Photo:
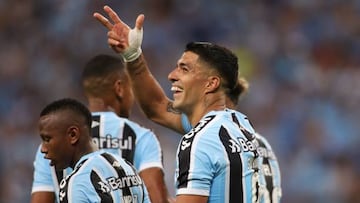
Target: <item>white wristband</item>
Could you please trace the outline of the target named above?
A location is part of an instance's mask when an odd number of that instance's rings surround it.
[[[131,62],[135,60],[141,55],[142,51],[141,47],[143,36],[143,29],[137,29],[135,26],[135,28],[130,30],[129,33],[128,39],[129,41],[129,47],[122,53],[121,54],[125,62]]]

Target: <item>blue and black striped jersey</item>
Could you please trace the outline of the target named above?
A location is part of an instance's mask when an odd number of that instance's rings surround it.
[[[253,186],[255,170],[254,170],[256,154],[254,150],[253,135],[254,131],[252,128],[248,129],[250,137],[243,133],[233,121],[232,113],[228,111],[213,111],[206,114],[192,130],[184,135],[180,142],[177,153],[176,183],[177,189],[177,195],[186,194],[208,196],[208,203],[217,202],[232,202],[236,203],[247,202],[252,202],[252,195],[255,189]]]
[[[149,198],[141,178],[131,164],[126,162],[125,160],[105,152],[96,151],[82,157],[76,164],[73,171],[65,178],[60,183],[60,188],[59,197],[60,203],[94,203],[98,202],[107,203],[115,203],[113,202],[124,203],[130,202],[137,203],[142,203],[149,202]]]
[[[262,203],[280,203],[282,194],[281,185],[281,177],[279,164],[270,144],[268,142],[264,137],[257,133],[255,135],[258,141],[259,145],[257,149],[259,155],[258,159],[259,163],[259,174],[260,178],[259,183],[259,191],[257,197],[257,202]]]
[[[93,112],[92,132],[93,140],[99,147],[101,151],[104,151],[121,156],[132,164],[138,172],[151,167],[163,168],[162,161],[162,153],[159,141],[155,135],[151,130],[142,127],[138,124],[127,119],[118,117],[115,113],[111,112]],[[68,168],[62,171],[55,172],[54,168],[49,165],[49,160],[46,160],[40,150],[40,145],[34,161],[34,172],[32,192],[43,191],[56,192],[57,196],[59,190],[58,185],[62,178],[71,173],[72,169]]]
[[[279,203],[281,198],[281,178],[279,166],[275,154],[274,154],[270,145],[264,137],[254,131],[251,123],[245,115],[235,110],[228,109],[225,111],[230,112],[231,120],[237,125],[241,132],[246,138],[250,144],[246,145],[246,141],[241,139],[240,140],[240,145],[246,149],[247,145],[254,152],[255,157],[252,168],[254,172],[252,182],[252,188],[251,193],[248,190],[248,197],[251,194],[252,198],[250,202],[259,203]],[[183,128],[186,132],[190,131],[192,127],[189,121],[186,116],[182,113],[182,124]],[[247,200],[242,202],[248,202]]]
[[[110,153],[119,155],[134,165],[138,172],[151,167],[156,167],[163,168],[162,161],[162,153],[159,141],[152,131],[143,127],[136,123],[125,118],[118,117],[115,113],[111,112],[93,112],[92,134],[94,142],[98,145],[100,150],[104,150]]]

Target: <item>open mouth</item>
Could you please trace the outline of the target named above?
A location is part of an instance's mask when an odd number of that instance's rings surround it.
[[[43,157],[48,160],[49,160],[49,162],[50,166],[54,166],[54,164],[53,160],[45,156]]]
[[[172,86],[171,89],[172,93],[173,91],[174,96],[175,94],[179,94],[179,93],[183,92],[183,89],[177,86]]]

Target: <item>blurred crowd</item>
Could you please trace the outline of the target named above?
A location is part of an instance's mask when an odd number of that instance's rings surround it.
[[[238,105],[238,110],[248,115],[256,130],[268,138],[278,158],[282,174],[283,203],[341,203],[360,202],[360,148],[360,25],[360,0],[221,0],[132,0],[125,1],[23,0],[0,1],[0,181],[0,202],[12,203],[29,202],[30,196],[34,155],[40,141],[37,130],[37,122],[40,110],[49,102],[64,97],[73,97],[85,102],[79,80],[83,64],[91,57],[100,53],[114,54],[107,44],[106,30],[91,15],[96,11],[102,12],[102,7],[107,4],[114,8],[125,22],[133,27],[138,14],[145,13],[143,50],[153,73],[170,97],[171,93],[167,75],[175,65],[186,43],[190,41],[209,41],[224,45],[235,51],[239,57],[240,72],[250,82],[250,89]],[[136,106],[130,118],[152,129],[158,134],[163,147],[166,179],[170,192],[174,195],[173,182],[175,149],[180,135],[148,121]]]

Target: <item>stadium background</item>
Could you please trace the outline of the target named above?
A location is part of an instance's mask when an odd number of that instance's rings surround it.
[[[273,0],[261,1],[221,0],[119,0],[115,1],[33,0],[0,1],[0,181],[0,202],[16,203],[29,201],[32,177],[32,163],[36,148],[40,141],[37,131],[37,121],[40,109],[49,102],[62,97],[73,97],[85,101],[80,88],[79,78],[82,66],[86,60],[98,53],[114,54],[107,46],[105,29],[91,17],[94,11],[101,11],[105,3],[113,7],[126,22],[133,26],[137,14],[145,13],[145,20],[143,50],[146,55],[152,71],[170,97],[170,88],[167,76],[188,41],[210,41],[225,45],[236,51],[240,59],[241,72],[250,81],[250,91],[237,108],[249,116],[257,130],[268,138],[278,157],[282,173],[283,202],[324,202],[329,203],[360,202],[359,147],[360,133],[360,2],[355,0]],[[136,107],[131,118],[152,129],[159,135],[164,151],[166,179],[172,195],[175,149],[180,135],[149,122]]]

